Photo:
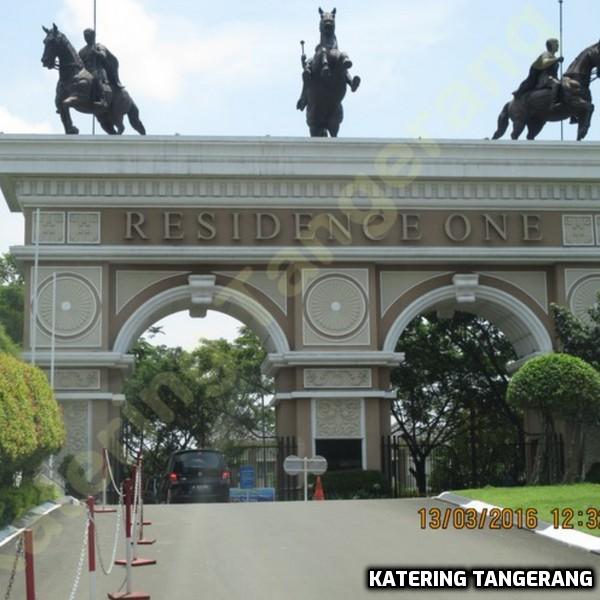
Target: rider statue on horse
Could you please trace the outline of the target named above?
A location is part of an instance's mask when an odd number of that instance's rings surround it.
[[[55,100],[56,108],[67,134],[76,134],[80,131],[73,123],[70,113],[70,109],[95,116],[103,130],[110,135],[122,134],[125,128],[123,120],[126,114],[132,127],[140,134],[145,135],[145,128],[139,117],[139,109],[119,79],[119,64],[117,58],[103,45],[96,43],[95,30],[87,29],[83,32],[87,44],[78,53],[65,35],[53,24],[52,28],[42,27],[46,35],[44,42],[44,50],[41,60],[43,66],[48,69],[57,69],[59,73]]]
[[[498,127],[492,138],[497,140],[505,134],[511,119],[513,123],[512,139],[518,139],[527,126],[527,138],[533,140],[541,131],[547,122],[556,122],[571,118],[571,123],[578,124],[577,140],[584,139],[589,129],[594,108],[590,88],[594,71],[600,67],[600,43],[593,44],[582,51],[567,68],[560,80],[558,71],[564,57],[556,55],[559,49],[559,41],[553,38],[546,42],[546,51],[541,54],[531,66],[528,76],[513,94],[514,98],[505,105],[498,119]]]
[[[101,109],[108,109],[108,102],[105,96],[104,88],[105,83],[121,89],[124,87],[120,82],[118,73],[119,65],[118,59],[104,46],[96,42],[96,34],[93,29],[87,28],[83,33],[86,44],[78,53],[85,67],[92,76],[91,95],[90,99],[95,106]]]
[[[346,86],[354,93],[361,83],[359,76],[351,77],[349,73],[352,63],[346,53],[340,52],[335,31],[336,8],[328,13],[319,8],[320,18],[320,43],[316,45],[313,58],[308,60],[304,52],[304,42],[302,42],[302,54],[301,58],[303,86],[300,98],[296,105],[298,110],[307,109],[307,122],[312,137],[326,137],[328,132],[332,137],[336,137],[343,118],[343,110],[341,102],[346,92]]]

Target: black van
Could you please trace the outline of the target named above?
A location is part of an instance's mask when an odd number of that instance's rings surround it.
[[[176,451],[170,457],[166,473],[160,484],[158,493],[160,502],[172,503],[195,502],[228,502],[231,477],[231,473],[226,467],[224,455],[219,451],[208,449]]]

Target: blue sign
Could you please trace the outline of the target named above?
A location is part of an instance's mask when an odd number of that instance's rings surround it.
[[[250,489],[230,488],[230,502],[271,502],[275,501],[275,488],[256,488]]]
[[[240,484],[240,488],[245,489],[250,489],[255,488],[256,484],[255,479],[255,469],[250,465],[242,465],[239,470]]]

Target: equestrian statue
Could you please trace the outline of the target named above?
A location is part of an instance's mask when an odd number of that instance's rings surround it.
[[[70,114],[71,108],[83,113],[93,114],[104,131],[109,134],[122,134],[124,130],[123,117],[127,114],[131,127],[144,136],[146,132],[144,126],[140,120],[138,107],[120,82],[118,73],[119,65],[117,58],[103,45],[96,43],[94,30],[87,28],[84,32],[85,46],[77,53],[65,35],[54,24],[51,29],[43,27],[46,36],[44,40],[44,50],[41,61],[45,68],[59,70],[59,78],[56,90],[55,104],[66,134],[78,134],[79,130],[73,124]]]
[[[297,103],[297,109],[301,111],[306,108],[306,120],[312,137],[327,137],[328,132],[331,137],[337,137],[343,117],[342,101],[346,93],[347,85],[354,93],[359,86],[361,81],[358,75],[352,78],[349,73],[352,63],[346,54],[339,51],[335,30],[336,9],[326,13],[319,7],[320,19],[320,43],[316,46],[313,58],[308,60],[304,52],[304,41],[301,42],[302,48],[301,60],[303,71],[302,75],[303,85],[301,96]]]
[[[518,139],[526,127],[528,128],[527,139],[532,140],[540,133],[546,123],[550,121],[561,121],[570,117],[570,122],[578,124],[577,140],[583,140],[588,133],[594,108],[590,88],[594,69],[600,68],[600,43],[596,43],[582,51],[566,70],[559,80],[558,69],[564,58],[556,55],[559,49],[559,41],[553,38],[546,41],[546,51],[541,54],[531,66],[528,76],[513,94],[514,98],[505,105],[498,119],[498,127],[492,139],[501,139],[508,127],[510,119],[513,123],[512,140]]]

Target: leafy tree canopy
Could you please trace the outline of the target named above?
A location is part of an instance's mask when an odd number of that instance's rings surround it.
[[[588,319],[584,321],[577,317],[566,307],[552,304],[551,309],[560,343],[564,352],[584,360],[600,371],[600,304],[596,304],[588,312]]]
[[[0,354],[0,483],[10,483],[16,470],[23,470],[25,474],[33,474],[44,458],[58,451],[65,441],[65,431],[61,412],[45,375],[42,371],[7,354]]]
[[[393,406],[393,412],[398,428],[408,447],[415,466],[417,483],[424,494],[425,461],[434,448],[450,443],[460,448],[459,438],[465,438],[471,453],[461,462],[469,466],[473,480],[483,466],[483,457],[490,454],[485,447],[489,441],[498,444],[515,443],[523,436],[519,412],[505,401],[505,391],[509,381],[505,365],[516,357],[512,347],[500,331],[488,322],[470,314],[457,312],[451,319],[441,319],[435,312],[420,316],[409,325],[400,338],[396,350],[405,353],[405,362],[392,372],[392,382],[398,394]],[[477,462],[475,454],[481,457]]]

